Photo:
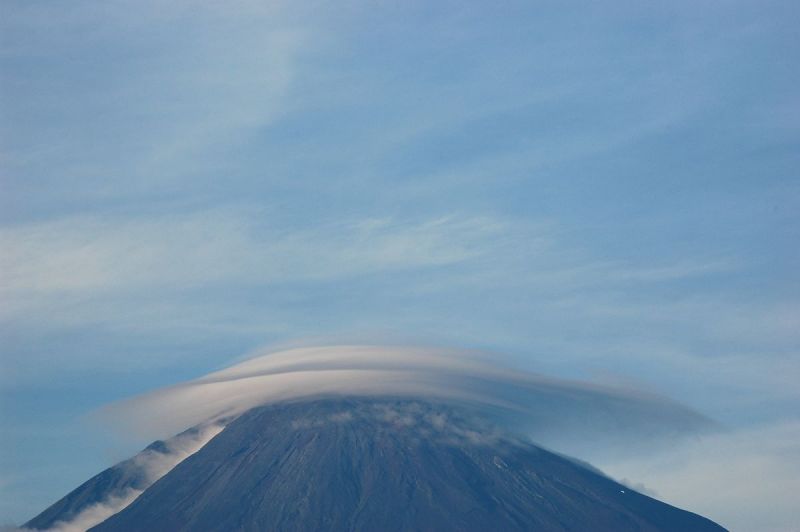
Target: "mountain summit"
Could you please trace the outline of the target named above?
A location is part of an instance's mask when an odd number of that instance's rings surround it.
[[[486,416],[460,405],[403,398],[327,397],[271,404],[252,409],[237,417],[202,447],[151,484],[129,471],[143,461],[132,459],[95,477],[25,525],[30,529],[70,528],[70,519],[100,505],[102,500],[127,493],[132,500],[119,505],[122,509],[90,529],[94,532],[130,531],[401,530],[673,531],[721,531],[722,527],[705,518],[658,501],[611,480],[592,467],[544,449],[495,426]],[[156,444],[142,453],[160,453],[164,444]]]

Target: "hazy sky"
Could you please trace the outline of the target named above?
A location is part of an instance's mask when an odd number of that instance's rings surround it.
[[[527,369],[559,376],[630,384],[670,396],[737,430],[769,435],[771,445],[792,446],[800,406],[800,91],[800,7],[794,1],[580,2],[305,2],[71,1],[3,0],[0,6],[0,438],[0,522],[21,522],[131,450],[84,423],[83,415],[113,400],[207,373],[260,346],[310,338],[353,341],[367,339],[457,346],[506,353]],[[797,443],[785,455],[800,458]]]

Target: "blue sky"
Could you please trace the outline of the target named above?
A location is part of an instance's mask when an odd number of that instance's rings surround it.
[[[113,400],[207,373],[260,346],[302,339],[359,340],[450,345],[505,353],[527,369],[563,376],[631,384],[679,399],[729,426],[784,436],[800,410],[800,334],[798,129],[800,125],[798,8],[796,2],[503,2],[370,3],[166,2],[4,2],[1,20],[0,272],[0,403],[3,431],[0,471],[0,521],[22,522],[101,468],[130,452],[134,442],[118,442],[84,421],[87,413]]]

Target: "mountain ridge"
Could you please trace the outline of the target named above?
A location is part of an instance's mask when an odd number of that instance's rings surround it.
[[[238,417],[202,447],[149,486],[130,505],[90,529],[94,532],[148,530],[152,531],[213,530],[559,530],[719,531],[725,529],[703,517],[668,505],[623,486],[590,467],[537,446],[494,425],[490,419],[461,406],[402,398],[351,398],[344,397],[295,401],[256,407]]]

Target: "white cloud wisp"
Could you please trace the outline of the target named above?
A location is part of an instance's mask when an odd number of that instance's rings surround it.
[[[199,450],[215,436],[224,429],[224,424],[220,423],[203,424],[195,430],[187,431],[165,441],[158,447],[151,446],[130,459],[114,467],[124,469],[123,478],[135,479],[110,490],[98,501],[78,508],[77,512],[68,519],[56,522],[47,532],[83,532],[98,524],[127,507],[151,485],[185,459]]]

